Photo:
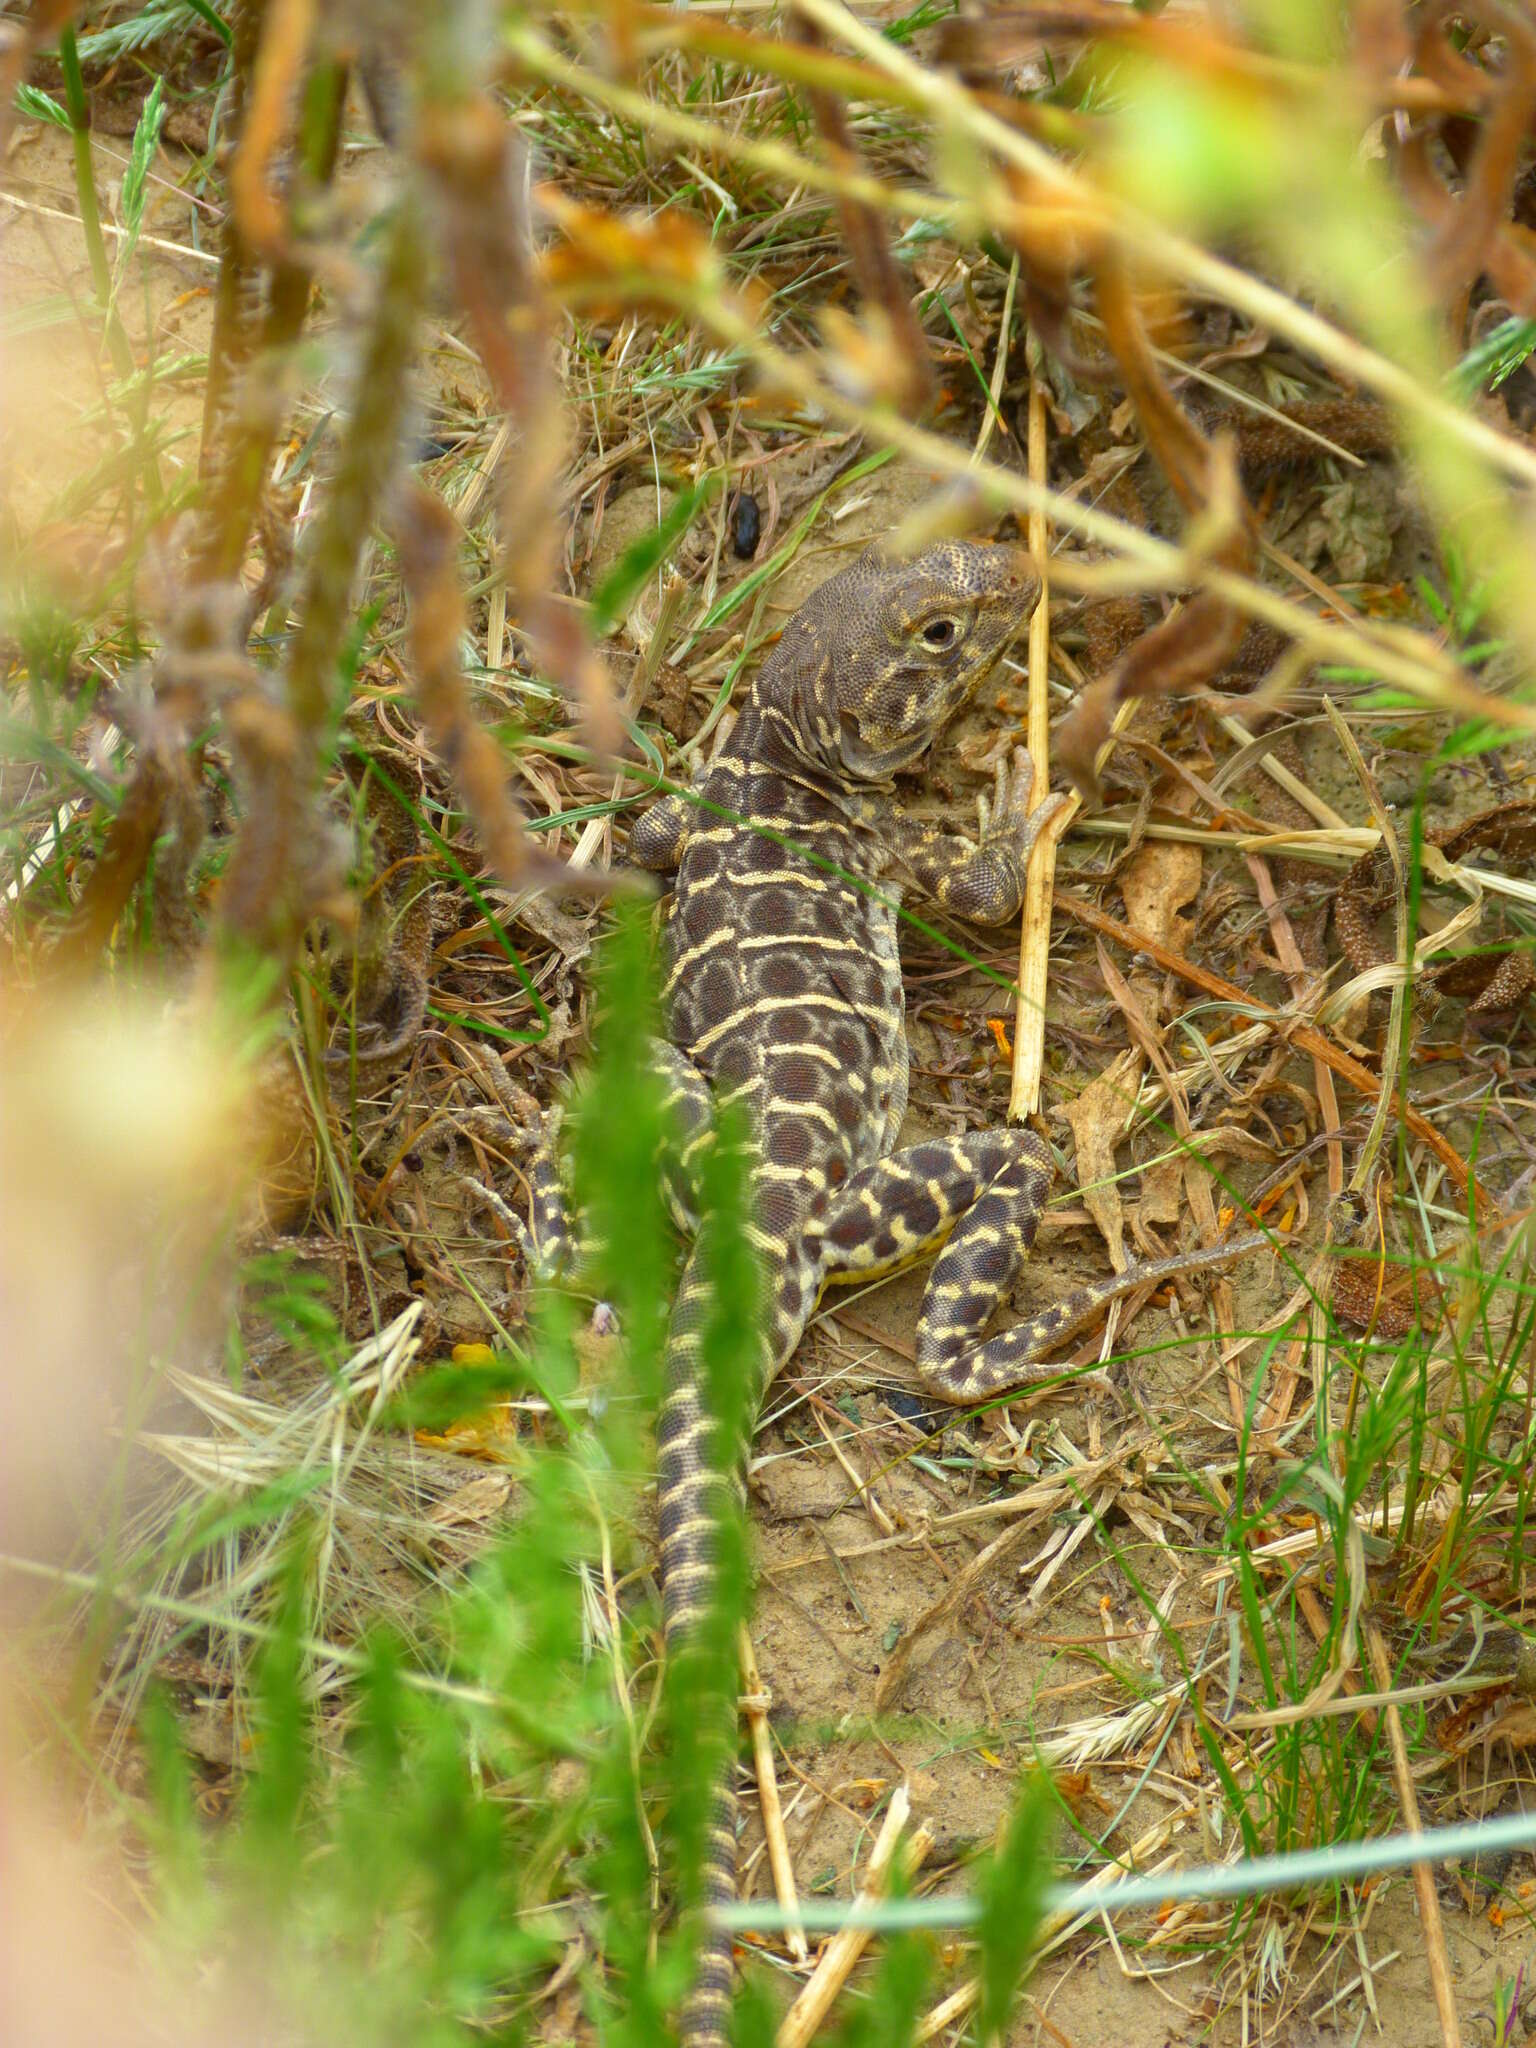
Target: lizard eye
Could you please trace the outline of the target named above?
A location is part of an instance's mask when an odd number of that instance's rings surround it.
[[[948,618],[939,618],[929,622],[923,629],[922,636],[927,645],[936,649],[942,649],[952,644],[958,631],[955,622]]]

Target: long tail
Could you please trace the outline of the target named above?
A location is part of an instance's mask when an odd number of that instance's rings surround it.
[[[720,1531],[731,1488],[740,1485],[740,1448],[717,1446],[717,1424],[706,1406],[703,1347],[711,1290],[696,1247],[681,1276],[668,1337],[665,1388],[657,1429],[659,1532],[666,1648],[669,1661],[687,1659],[719,1596]],[[702,1871],[702,1902],[707,1908],[733,1901],[736,1885],[734,1758],[735,1711],[733,1702],[719,1709],[730,1725],[705,1732],[717,1737],[721,1763],[712,1791]],[[727,2048],[731,2002],[732,1964],[730,1937],[707,1925],[701,1936],[694,1980],[681,2016],[680,2037],[686,2048]]]
[[[707,1250],[696,1243],[679,1283],[668,1337],[665,1390],[658,1423],[658,1509],[667,1658],[686,1663],[721,1595],[722,1522],[744,1504],[746,1456],[761,1397],[777,1365],[794,1350],[817,1290],[817,1275],[808,1261],[782,1257],[775,1271],[755,1230],[762,1283],[762,1304],[748,1386],[740,1390],[739,1427],[724,1440],[707,1401],[706,1329],[715,1303]],[[711,1790],[701,1876],[702,1903],[708,1908],[733,1903],[736,1893],[735,1694],[728,1688],[710,1752],[722,1759]],[[727,2048],[733,1976],[730,1936],[707,1925],[700,1938],[694,1981],[681,2015],[680,2038],[683,2048]]]

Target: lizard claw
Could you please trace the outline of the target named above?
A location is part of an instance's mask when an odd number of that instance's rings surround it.
[[[1031,808],[1034,774],[1032,756],[1025,746],[1014,747],[1010,759],[997,765],[995,792],[990,808],[982,803],[983,823],[982,838],[1010,838],[1021,864],[1027,867],[1036,840],[1067,800],[1061,793],[1051,792]]]
[[[1029,794],[1033,778],[1032,758],[1026,747],[1015,747],[1010,756],[999,760],[995,769],[994,789],[990,798],[984,793],[978,795],[977,805],[980,841],[1014,836],[1027,815]]]

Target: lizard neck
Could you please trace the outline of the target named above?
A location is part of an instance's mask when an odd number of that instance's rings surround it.
[[[733,736],[732,750],[748,770],[765,770],[806,792],[814,802],[854,822],[866,815],[870,798],[889,791],[891,784],[854,783],[835,755],[835,735],[807,734],[777,705],[759,703],[754,694],[744,708]]]

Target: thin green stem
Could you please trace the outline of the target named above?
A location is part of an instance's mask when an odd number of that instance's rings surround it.
[[[113,304],[113,286],[96,194],[90,132],[90,119],[74,28],[69,26],[60,33],[59,56],[72,138],[77,197],[95,293],[103,315],[107,343],[117,375],[132,378],[136,366],[129,340]]]

